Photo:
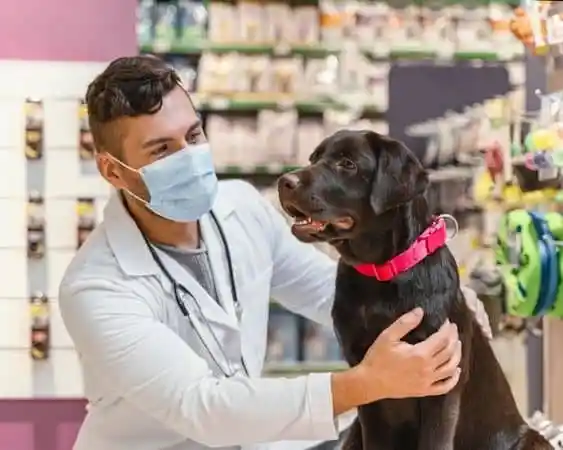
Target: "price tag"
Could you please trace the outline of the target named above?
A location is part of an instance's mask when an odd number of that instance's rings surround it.
[[[160,39],[162,40],[155,40],[154,44],[153,45],[153,49],[155,53],[166,53],[170,51],[171,47],[171,43],[167,40],[166,40]]]
[[[559,169],[556,167],[550,167],[548,168],[543,168],[539,170],[538,171],[538,177],[539,181],[547,181],[556,179],[559,175]]]
[[[281,44],[276,45],[273,50],[275,55],[280,56],[285,56],[290,54],[291,52],[291,48],[288,44],[284,43],[279,43]]]
[[[453,59],[455,52],[455,48],[454,46],[449,44],[450,43],[443,43],[443,45],[438,45],[436,48],[436,54],[439,59],[447,61]]]
[[[215,97],[210,99],[208,103],[212,109],[223,110],[228,108],[230,103],[228,99],[223,97]]]
[[[279,101],[278,100],[277,105],[278,109],[289,109],[294,107],[295,105],[295,101],[292,99],[283,99]]]

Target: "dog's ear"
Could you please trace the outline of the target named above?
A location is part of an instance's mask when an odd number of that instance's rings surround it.
[[[372,185],[372,190],[370,200],[371,206],[375,214],[379,215],[388,210],[396,207],[424,193],[429,183],[428,176],[421,163],[416,157],[403,143],[370,131],[367,131],[365,136],[375,156],[377,163]]]

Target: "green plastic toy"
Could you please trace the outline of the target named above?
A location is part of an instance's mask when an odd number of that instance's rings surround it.
[[[523,210],[514,210],[505,214],[501,221],[495,251],[498,266],[503,277],[506,290],[506,301],[508,314],[527,317],[546,315],[563,318],[563,256],[557,241],[563,241],[563,216],[558,213],[540,214]]]

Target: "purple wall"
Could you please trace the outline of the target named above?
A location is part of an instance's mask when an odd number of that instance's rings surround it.
[[[12,0],[1,3],[0,14],[0,59],[59,61],[79,61],[106,62],[118,56],[136,54],[137,48],[135,27],[137,0],[32,0],[20,1]]]
[[[72,450],[79,426],[85,415],[85,401],[81,400],[46,399],[42,400],[35,399],[31,400],[0,400],[0,450]]]

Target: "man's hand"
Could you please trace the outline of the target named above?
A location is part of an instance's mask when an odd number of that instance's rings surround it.
[[[422,342],[412,345],[401,340],[421,323],[423,316],[422,308],[417,308],[402,316],[384,331],[380,335],[368,350],[362,362],[355,367],[340,374],[333,374],[333,399],[335,415],[341,413],[348,409],[382,399],[433,396],[446,394],[456,386],[460,376],[461,346],[456,325],[447,321],[439,330]]]

